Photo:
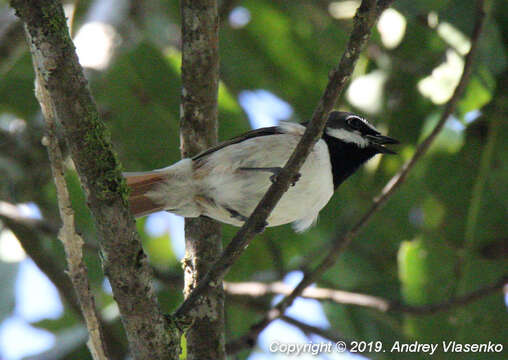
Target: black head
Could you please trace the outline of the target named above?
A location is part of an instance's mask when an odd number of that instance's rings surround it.
[[[382,145],[389,144],[399,144],[397,140],[383,135],[373,126],[360,116],[347,112],[334,111],[330,113],[329,117],[327,121],[323,137],[328,146],[332,165],[333,177],[335,187],[337,187],[348,177],[352,174],[364,163],[375,155],[380,153],[385,154],[395,154],[395,152]]]
[[[330,136],[340,141],[354,145],[360,148],[370,148],[377,151],[378,153],[395,154],[395,152],[383,146],[387,144],[398,144],[399,142],[395,139],[383,135],[373,126],[363,118],[352,113],[346,112],[333,111],[330,114],[326,124],[325,133]]]

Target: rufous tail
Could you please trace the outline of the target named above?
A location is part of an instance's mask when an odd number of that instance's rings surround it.
[[[161,172],[153,171],[141,172],[123,173],[124,176],[130,189],[129,200],[131,213],[136,217],[140,217],[154,212],[164,210],[164,207],[160,204],[156,203],[147,196],[148,192],[155,189],[155,187],[163,182],[167,178]]]

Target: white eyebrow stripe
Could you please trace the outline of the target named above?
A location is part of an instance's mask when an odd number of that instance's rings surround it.
[[[369,146],[369,140],[363,137],[357,132],[353,132],[343,129],[336,129],[328,127],[327,126],[326,131],[328,135],[341,140],[348,143],[353,143],[362,148]]]
[[[351,118],[356,118],[360,120],[367,126],[371,129],[377,132],[379,131],[365,119],[357,115],[350,115],[346,117],[346,121],[347,120]]]

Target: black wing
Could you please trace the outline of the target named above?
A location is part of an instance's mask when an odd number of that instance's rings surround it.
[[[247,132],[239,136],[226,141],[208,149],[193,157],[192,160],[197,160],[212,153],[221,149],[227,146],[241,142],[248,139],[257,137],[270,135],[281,134],[283,133],[277,125],[272,127],[266,127],[253,130]]]

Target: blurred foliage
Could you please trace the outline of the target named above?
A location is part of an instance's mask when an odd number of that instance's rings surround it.
[[[507,238],[508,158],[508,92],[508,8],[504,0],[490,0],[490,12],[471,80],[453,118],[404,184],[316,285],[365,293],[412,305],[439,303],[494,282],[506,273],[508,266]],[[403,41],[393,49],[385,48],[377,29],[354,74],[354,79],[378,70],[385,75],[380,110],[367,117],[402,142],[398,155],[374,160],[345,183],[322,212],[317,226],[303,234],[295,234],[289,226],[269,229],[254,240],[226,278],[231,281],[278,281],[290,270],[311,269],[328,250],[330,242],[353,225],[387,181],[412,154],[418,142],[433,128],[442,108],[420,93],[419,82],[446,60],[446,52],[455,49],[440,33],[430,19],[449,24],[468,38],[475,14],[474,1],[400,0],[394,6],[408,21]],[[337,64],[352,26],[352,19],[334,19],[329,12],[330,1],[288,1],[246,0],[237,3],[249,11],[251,21],[240,27],[226,18],[221,27],[220,140],[228,139],[248,129],[250,125],[236,99],[242,90],[266,89],[293,106],[292,121],[308,121],[326,84],[328,71]],[[85,70],[102,117],[111,131],[114,145],[125,170],[136,171],[166,166],[179,159],[179,106],[180,98],[178,1],[131,2],[120,20],[110,21],[119,33],[112,61],[105,70]],[[392,344],[396,340],[432,343],[456,339],[464,343],[505,342],[508,337],[507,316],[503,297],[500,292],[463,307],[424,317],[392,313],[386,314],[359,307],[325,303],[324,308],[332,327],[347,338]],[[27,47],[21,46],[0,57],[0,136],[10,136],[20,149],[42,152],[22,139],[42,126],[39,110],[33,95],[33,69]],[[2,200],[14,203],[31,200],[38,204],[47,221],[58,223],[55,213],[55,194],[50,176],[39,178],[30,165],[16,157],[19,152],[2,149],[0,167],[3,179],[0,188]],[[75,172],[71,167],[67,174],[77,225],[90,248],[86,258],[98,304],[103,311],[111,315],[112,297],[106,289],[96,250],[96,233]],[[57,333],[57,346],[46,355],[54,359],[86,359],[83,329],[69,307],[58,320],[43,320],[33,325]],[[171,247],[169,235],[151,237],[145,230],[145,219],[140,219],[137,226],[152,264],[161,271],[182,276],[178,260]],[[261,314],[244,303],[227,299],[227,334],[229,339],[242,335]],[[0,262],[2,286],[0,320],[12,311],[17,264]],[[183,298],[177,284],[169,286],[162,281],[156,284],[164,311],[173,310]],[[73,35],[92,15],[91,9],[102,1],[78,1],[73,21]],[[42,246],[56,263],[64,264],[62,249],[55,238],[41,235]],[[471,244],[464,241],[472,201],[480,203]],[[368,355],[375,359],[424,358],[417,354],[380,354]],[[506,359],[499,353],[479,354],[461,354],[463,359]],[[342,97],[337,107],[362,113],[367,112]],[[488,139],[493,139],[494,151],[487,158],[484,154]],[[224,225],[225,244],[237,229]],[[455,359],[457,354],[439,354],[435,358]],[[485,184],[479,193],[472,190],[479,180]],[[486,162],[488,171],[480,174],[480,162]],[[496,134],[488,132],[496,121],[499,125]],[[123,337],[117,317],[114,329]],[[473,109],[482,112],[480,117],[471,117]],[[37,184],[27,191],[26,181]],[[271,299],[261,299],[266,307]],[[13,127],[21,120],[25,126]],[[247,350],[239,358],[247,358]]]

